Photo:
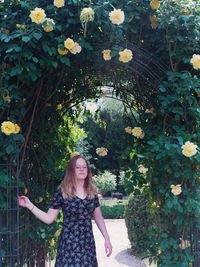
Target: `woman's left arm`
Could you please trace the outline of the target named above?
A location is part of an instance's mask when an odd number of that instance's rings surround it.
[[[94,219],[97,225],[105,240],[105,249],[107,257],[109,257],[111,255],[112,251],[112,247],[108,233],[106,227],[103,216],[102,215],[100,207],[96,207],[93,213]]]

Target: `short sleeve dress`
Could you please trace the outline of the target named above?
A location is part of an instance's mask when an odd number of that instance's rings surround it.
[[[97,267],[98,265],[96,255],[96,250],[94,237],[92,227],[92,218],[94,209],[99,206],[99,202],[97,193],[93,199],[88,198],[82,199],[76,196],[64,199],[62,195],[61,188],[59,188],[55,194],[52,202],[50,208],[55,209],[62,209],[63,215],[63,219],[62,230],[58,240],[58,244],[56,260],[55,267]]]

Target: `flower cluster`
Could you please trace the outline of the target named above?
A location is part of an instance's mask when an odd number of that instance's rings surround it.
[[[123,23],[125,18],[124,13],[121,9],[115,9],[109,13],[109,17],[112,23],[118,25],[122,24]]]
[[[32,22],[37,23],[35,24],[40,24],[44,22],[46,17],[45,11],[43,9],[39,8],[34,8],[36,9],[32,10],[29,16],[31,18]]]
[[[193,64],[193,68],[197,70],[200,69],[200,55],[198,54],[194,54],[191,60],[189,61]]]
[[[9,121],[4,121],[1,125],[1,130],[4,134],[8,135],[13,134],[18,134],[20,130],[20,126],[19,128],[18,124],[15,124]]]
[[[102,147],[96,149],[96,153],[100,156],[106,156],[108,151],[106,148]]]
[[[140,128],[142,127],[134,127],[132,131],[132,135],[136,136],[135,137],[143,139],[144,137],[144,133],[142,129]]]
[[[82,49],[81,47],[78,43],[73,41],[73,39],[69,38],[67,38],[64,42],[64,47],[68,50],[73,54],[75,54],[80,53]]]
[[[132,130],[130,126],[129,126],[125,128],[125,132],[129,134],[132,134]]]
[[[150,3],[151,8],[154,9],[158,9],[160,5],[160,2],[157,0],[152,0]]]
[[[83,8],[83,10],[82,10],[80,15],[80,19],[83,25],[83,23],[86,23],[90,21],[93,21],[94,19],[94,15],[95,13],[93,9],[89,7],[87,8]]]
[[[181,147],[182,149],[182,154],[187,157],[190,157],[196,154],[197,152],[197,145],[196,145],[193,143],[189,141],[188,141]]]
[[[111,55],[110,54],[111,50],[104,50],[102,51],[104,60],[111,60]]]
[[[148,170],[148,168],[145,168],[144,165],[140,164],[138,167],[138,171],[141,173],[145,174]]]
[[[154,14],[154,16],[150,16],[150,20],[152,29],[156,29],[158,26],[157,18]]]
[[[124,50],[119,52],[120,58],[119,56],[119,61],[124,62],[122,63],[126,63],[130,61],[131,61],[133,55],[131,50],[129,49],[124,49]]]
[[[56,6],[58,8],[63,7],[65,3],[64,0],[54,0],[54,6]]]
[[[170,188],[171,186],[171,191],[174,195],[178,195],[181,194],[182,191],[181,184],[177,184],[179,185],[171,185]]]
[[[79,152],[75,151],[76,152],[71,153],[71,158],[76,157],[74,156],[80,155]]]
[[[61,110],[62,108],[62,104],[58,104],[57,106],[57,110]]]
[[[46,23],[45,27],[44,25],[43,28],[46,32],[49,32],[53,30],[53,28],[54,30],[53,25],[55,25],[55,23],[53,19],[48,18],[47,17],[45,21]]]

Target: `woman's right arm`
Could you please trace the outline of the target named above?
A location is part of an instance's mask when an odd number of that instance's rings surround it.
[[[60,211],[59,209],[51,209],[51,208],[46,212],[44,212],[38,208],[30,201],[28,197],[24,196],[19,196],[18,198],[18,202],[20,206],[28,208],[35,216],[43,222],[47,224],[52,224],[58,215]]]

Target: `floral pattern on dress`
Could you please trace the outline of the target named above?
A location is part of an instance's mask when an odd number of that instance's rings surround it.
[[[54,195],[50,208],[55,209],[62,209],[63,215],[63,221],[62,230],[58,240],[58,244],[56,260],[55,267],[97,267],[98,265],[96,255],[96,249],[92,227],[92,219],[95,208],[99,206],[99,202],[97,193],[93,199],[88,198],[82,199],[76,196],[70,198],[64,199],[62,195],[61,189],[59,188]]]

